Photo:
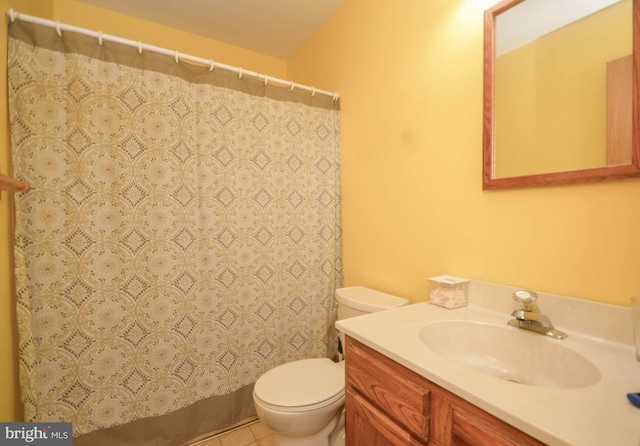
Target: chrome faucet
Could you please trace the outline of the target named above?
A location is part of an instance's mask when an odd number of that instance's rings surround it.
[[[524,290],[519,290],[514,292],[512,296],[514,300],[522,304],[522,309],[514,310],[511,315],[515,318],[509,321],[508,325],[532,331],[558,339],[563,339],[567,337],[567,334],[554,328],[551,322],[547,316],[541,314],[536,304],[537,296],[535,292]]]

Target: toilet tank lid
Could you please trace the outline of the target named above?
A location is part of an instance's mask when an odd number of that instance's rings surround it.
[[[403,306],[410,304],[408,300],[403,298],[378,291],[361,286],[353,286],[336,289],[336,298],[340,304],[344,304],[356,309],[367,312],[375,312]]]

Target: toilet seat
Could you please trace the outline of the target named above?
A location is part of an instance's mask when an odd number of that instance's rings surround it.
[[[274,410],[289,412],[309,411],[332,404],[344,397],[345,385],[345,369],[327,358],[314,358],[295,361],[281,365],[267,372],[258,379],[254,387],[254,395],[264,406]]]

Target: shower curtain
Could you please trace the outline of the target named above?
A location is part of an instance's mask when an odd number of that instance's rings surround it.
[[[72,421],[76,445],[172,445],[253,416],[252,385],[268,369],[292,360],[335,355],[334,290],[341,282],[339,199],[339,110],[332,97],[281,87],[219,69],[214,70],[111,42],[99,42],[85,35],[18,21],[10,24],[8,67],[11,140],[15,176],[31,183],[31,191],[15,195],[15,259],[20,378],[26,421]]]

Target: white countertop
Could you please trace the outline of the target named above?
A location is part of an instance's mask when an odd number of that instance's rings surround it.
[[[335,322],[337,329],[537,439],[549,445],[596,446],[610,445],[623,446],[640,446],[640,409],[631,405],[625,394],[640,391],[640,363],[636,359],[632,341],[631,312],[628,308],[539,293],[538,303],[542,313],[547,315],[557,328],[568,333],[569,337],[561,341],[549,339],[586,357],[598,367],[602,375],[600,381],[588,387],[568,389],[543,387],[521,384],[499,379],[467,368],[447,360],[430,349],[420,340],[419,329],[431,322],[446,320],[464,320],[503,325],[511,318],[509,313],[519,305],[510,299],[510,294],[514,288],[474,281],[470,289],[468,306],[458,309],[450,310],[426,303],[421,303]],[[555,320],[566,322],[564,326]]]

